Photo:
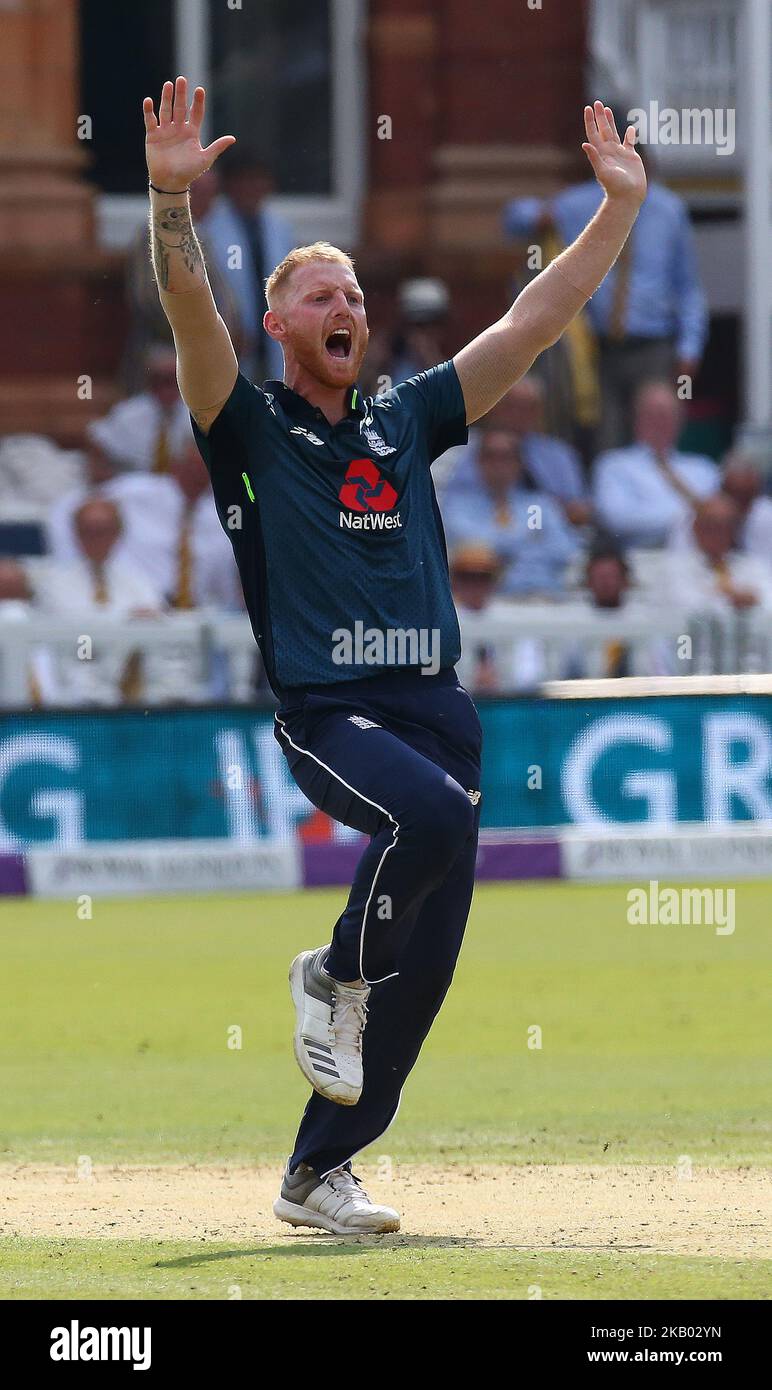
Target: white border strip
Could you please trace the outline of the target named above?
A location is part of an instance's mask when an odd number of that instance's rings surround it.
[[[772,823],[739,823],[725,824],[681,823],[677,825],[641,825],[597,827],[563,827],[555,833],[560,845],[562,880],[634,883],[649,879],[678,880],[690,882],[713,882],[717,880],[766,879],[772,876]]]
[[[714,675],[603,678],[596,679],[549,681],[540,685],[540,694],[555,699],[619,698],[649,696],[680,696],[738,694],[757,695],[772,695],[772,674]]]
[[[301,849],[297,840],[259,840],[246,844],[235,844],[226,840],[185,840],[90,842],[68,846],[39,846],[27,849],[25,859],[29,895],[34,898],[77,898],[84,893],[101,897],[210,892],[292,891],[303,887]]]

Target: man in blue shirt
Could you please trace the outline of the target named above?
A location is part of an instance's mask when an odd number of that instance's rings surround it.
[[[644,379],[696,375],[704,349],[708,328],[706,300],[699,277],[695,244],[685,200],[659,182],[650,182],[646,199],[634,231],[618,261],[588,305],[588,317],[598,341],[602,408],[596,445],[599,450],[617,447],[629,443],[632,395]],[[597,181],[591,180],[565,188],[549,200],[517,198],[505,208],[504,225],[510,236],[529,240],[552,228],[565,246],[573,242],[599,207],[604,192]]]
[[[578,452],[564,440],[544,433],[545,386],[535,372],[530,372],[512,387],[485,418],[483,427],[477,426],[470,433],[469,446],[451,452],[443,462],[438,487],[441,507],[444,511],[445,492],[455,500],[462,492],[476,487],[478,456],[482,434],[489,429],[499,429],[517,436],[524,484],[549,494],[560,508],[563,515],[572,526],[584,526],[591,520],[592,510]]]
[[[443,519],[451,550],[465,542],[483,542],[496,552],[503,564],[500,592],[512,598],[535,597],[562,598],[565,593],[565,568],[580,547],[576,534],[557,503],[548,493],[525,483],[517,436],[509,431],[492,427],[482,429],[471,486],[449,488],[443,504]]]
[[[349,256],[325,242],[292,251],[267,278],[265,330],[283,349],[285,379],[258,386],[241,376],[229,336],[212,297],[189,212],[188,187],[234,140],[227,135],[201,148],[204,90],[196,89],[189,111],[185,78],[164,84],[157,119],[150,97],[144,103],[154,265],[162,303],[175,335],[180,390],[192,414],[223,526],[232,540],[253,628],[279,702],[275,731],[298,785],[317,807],[371,837],[330,944],[300,954],[291,966],[296,1060],[313,1088],[274,1209],[280,1219],[341,1234],[398,1229],[397,1212],[370,1202],[351,1171],[350,1157],[379,1137],[396,1114],[402,1087],[450,983],[471,902],[479,815],[481,732],[474,706],[454,674],[460,648],[441,523],[428,468],[442,450],[466,440],[467,425],[482,417],[560,334],[599,285],[627,238],[645,193],[645,178],[629,128],[621,142],[608,107],[585,107],[585,153],[607,193],[601,209],[576,242],[522,294],[506,315],[448,361],[374,398],[361,399],[357,381],[369,338],[364,300]]]

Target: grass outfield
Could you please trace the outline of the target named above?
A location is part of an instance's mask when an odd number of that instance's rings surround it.
[[[770,1164],[769,985],[772,954],[767,883],[737,886],[735,935],[718,937],[710,926],[629,926],[626,887],[563,884],[480,887],[453,989],[406,1089],[398,1121],[364,1158],[416,1164],[679,1164],[738,1167]],[[93,921],[79,921],[74,902],[7,901],[0,906],[0,1159],[7,1164],[59,1164],[74,1172],[84,1154],[94,1164],[281,1164],[288,1151],[307,1090],[292,1058],[287,966],[296,950],[322,942],[344,899],[340,891],[95,902]],[[759,1297],[770,1285],[769,1262],[624,1251],[477,1249],[425,1239],[376,1248],[308,1237],[305,1245],[192,1243],[28,1238],[3,1241],[7,1295],[64,1296],[79,1289],[85,1296],[228,1297],[228,1285],[244,1284],[243,1297],[285,1296],[314,1297],[327,1279],[330,1296],[527,1297],[529,1284],[544,1284],[551,1297]],[[243,1030],[240,1050],[227,1046],[234,1025]],[[541,1049],[527,1046],[532,1026],[541,1028]]]
[[[537,1252],[467,1248],[453,1245],[387,1244],[389,1237],[351,1242],[317,1240],[292,1251],[286,1245],[245,1243],[241,1249],[215,1241],[202,1250],[200,1243],[108,1241],[0,1241],[0,1299],[124,1299],[261,1300],[271,1299],[490,1300],[661,1300],[665,1299],[734,1300],[769,1299],[772,1282],[772,1260],[722,1260],[619,1251],[612,1255],[581,1251]]]
[[[735,935],[723,937],[704,926],[629,926],[624,886],[550,885],[480,887],[454,984],[409,1084],[387,1147],[402,1160],[675,1162],[680,1154],[708,1163],[770,1163],[769,983],[772,954],[768,884],[741,884],[737,890]],[[0,1155],[4,1160],[73,1162],[84,1152],[96,1162],[280,1161],[288,1151],[307,1090],[292,1057],[287,965],[297,950],[322,941],[343,900],[339,891],[298,894],[95,902],[93,921],[79,921],[74,903],[21,900],[0,905],[0,948],[4,974],[0,1000]],[[530,1026],[542,1028],[542,1049],[528,1048]],[[227,1046],[232,1024],[242,1028],[242,1049]]]

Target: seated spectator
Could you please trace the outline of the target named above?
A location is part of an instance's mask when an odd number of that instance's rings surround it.
[[[747,554],[756,556],[768,566],[772,565],[772,499],[763,492],[764,480],[761,469],[753,458],[739,449],[727,455],[721,485],[722,492],[731,498],[739,510],[740,518],[737,540],[738,548]]]
[[[698,508],[692,524],[692,546],[669,552],[665,579],[666,585],[665,596],[677,594],[686,598],[694,612],[742,610],[758,606],[769,608],[772,604],[772,583],[769,566],[755,555],[739,553],[737,541],[742,519],[740,510],[732,498],[722,492],[708,499]]]
[[[161,609],[161,598],[146,575],[115,556],[123,525],[117,505],[105,497],[95,497],[79,505],[74,519],[79,556],[65,566],[53,565],[39,574],[35,585],[37,606],[46,617],[72,617],[87,624],[90,615],[119,618],[156,615]],[[34,678],[42,704],[114,706],[139,695],[141,681],[138,655],[101,647],[97,641],[91,651],[43,649],[34,654]]]
[[[86,427],[82,470],[80,479],[70,488],[60,485],[52,490],[57,500],[48,506],[44,521],[47,553],[58,563],[68,563],[76,558],[78,549],[73,520],[79,506],[121,474],[121,464],[106,448],[100,421],[92,421]]]
[[[173,530],[173,543],[170,547],[172,566],[165,590],[171,607],[182,609],[204,606],[218,607],[232,611],[244,611],[240,584],[231,545],[220,524],[206,468],[190,431],[185,446],[173,458],[168,481],[176,490],[174,499],[169,495],[165,514]]]
[[[676,445],[681,426],[682,405],[674,389],[666,382],[649,382],[640,387],[635,399],[634,444],[600,455],[595,464],[593,480],[594,503],[599,520],[612,535],[626,545],[662,546],[679,523],[691,517],[701,501],[716,491],[720,482],[718,469],[713,461],[701,456],[678,453]]]
[[[220,525],[206,471],[188,425],[184,444],[173,454],[167,476],[141,473],[124,473],[103,483],[96,491],[119,507],[124,523],[116,549],[116,557],[131,568],[147,575],[158,592],[176,607],[212,606],[240,612],[240,588],[231,546]],[[73,519],[87,492],[81,487],[60,500],[51,511],[48,528],[50,555],[60,563],[68,563],[77,553]]]
[[[43,572],[37,593],[38,601],[47,613],[66,615],[99,609],[125,616],[137,610],[156,611],[161,607],[161,596],[143,571],[129,564],[116,554],[123,527],[120,511],[115,502],[105,497],[94,496],[81,504],[75,513],[74,524],[78,555],[67,565],[53,565]]]
[[[593,607],[604,610],[620,609],[626,602],[630,585],[630,570],[623,552],[614,548],[601,546],[593,547],[588,555],[585,575],[588,594]]]
[[[82,469],[81,451],[60,449],[53,441],[41,435],[18,434],[5,436],[0,442],[0,519],[11,521],[42,521],[50,505],[52,497],[77,485]]]
[[[164,474],[168,470],[171,457],[181,446],[189,429],[189,413],[179,394],[176,376],[176,356],[174,347],[156,344],[148,350],[145,365],[147,386],[143,392],[119,402],[100,420],[93,423],[92,437],[122,470],[134,470]]]
[[[612,546],[597,545],[588,554],[585,575],[588,599],[592,607],[600,612],[617,614],[626,605],[630,584],[630,573],[628,564],[623,553]],[[564,679],[574,679],[597,677],[615,677],[633,674],[629,647],[619,634],[598,645],[585,642],[567,645]]]
[[[501,692],[529,687],[535,683],[536,675],[534,660],[541,666],[539,643],[525,637],[508,639],[505,628],[515,626],[517,610],[514,604],[497,596],[497,587],[502,571],[502,563],[495,551],[484,542],[469,542],[459,546],[452,552],[449,565],[452,588],[462,634],[462,656],[457,668],[460,681],[469,691],[477,694]],[[504,630],[496,635],[496,640],[487,639],[476,630],[480,620],[501,624]]]
[[[564,574],[566,565],[576,551],[578,542],[558,505],[548,494],[524,486],[524,472],[518,436],[510,431],[488,428],[482,432],[477,457],[477,476],[474,487],[449,487],[443,502],[443,518],[450,543],[453,547],[470,540],[485,541],[505,562],[500,589],[508,596],[546,596],[557,599],[564,595]]]
[[[609,539],[601,535],[596,537],[588,553],[585,570],[585,600],[594,616],[594,632],[580,640],[566,642],[563,679],[588,679],[665,674],[669,671],[667,645],[658,638],[633,643],[626,638],[631,619],[652,618],[654,609],[634,593],[630,566],[624,553]]]
[[[535,374],[529,373],[509,389],[484,419],[482,428],[499,429],[514,433],[518,436],[524,472],[532,486],[551,496],[562,508],[566,519],[576,526],[586,525],[591,520],[592,508],[588,497],[579,455],[575,449],[564,441],[544,433],[544,384]],[[461,455],[450,479],[455,487],[467,485],[474,482],[474,456],[477,442],[450,452]],[[475,441],[482,430],[475,430]]]

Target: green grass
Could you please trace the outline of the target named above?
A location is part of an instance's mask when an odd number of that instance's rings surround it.
[[[405,1093],[399,1119],[389,1134],[389,1151],[399,1160],[669,1162],[684,1153],[700,1163],[770,1163],[769,981],[772,956],[768,884],[750,883],[737,887],[735,934],[721,938],[708,926],[629,926],[625,886],[534,885],[479,888],[454,986]],[[95,902],[93,921],[79,921],[75,902],[7,901],[0,906],[0,1159],[73,1163],[81,1152],[100,1162],[277,1161],[286,1156],[306,1093],[288,1044],[292,1025],[285,971],[294,952],[324,939],[344,900],[341,891],[301,894]],[[227,1047],[231,1024],[243,1029],[241,1050]],[[528,1048],[529,1026],[542,1028],[542,1049]]]
[[[627,887],[554,884],[480,888],[454,986],[406,1091],[400,1115],[385,1144],[395,1161],[633,1162],[674,1163],[684,1153],[697,1165],[770,1163],[769,988],[772,948],[766,883],[737,887],[735,934],[719,938],[710,927],[632,927],[626,922]],[[0,907],[0,1160],[74,1163],[84,1153],[94,1162],[280,1162],[287,1153],[307,1091],[291,1056],[287,965],[297,949],[323,941],[344,900],[337,892],[95,902],[93,921],[79,921],[75,902],[5,901]],[[659,1255],[645,1250],[486,1248],[470,1242],[398,1236],[350,1243],[310,1238],[292,1244],[11,1238],[0,1240],[0,1298],[294,1298],[529,1299],[537,1287],[545,1299],[675,1298],[750,1299],[768,1296],[772,1261]],[[242,1028],[242,1048],[227,1047],[231,1026]],[[542,1029],[541,1049],[527,1046],[531,1026]]]
[[[772,1279],[772,1261],[701,1259],[633,1252],[539,1251],[470,1248],[451,1242],[388,1237],[364,1239],[357,1244],[321,1240],[305,1243],[297,1250],[283,1246],[180,1242],[1,1240],[0,1245],[0,1299],[271,1299],[533,1299],[707,1299],[712,1300],[768,1298]]]

